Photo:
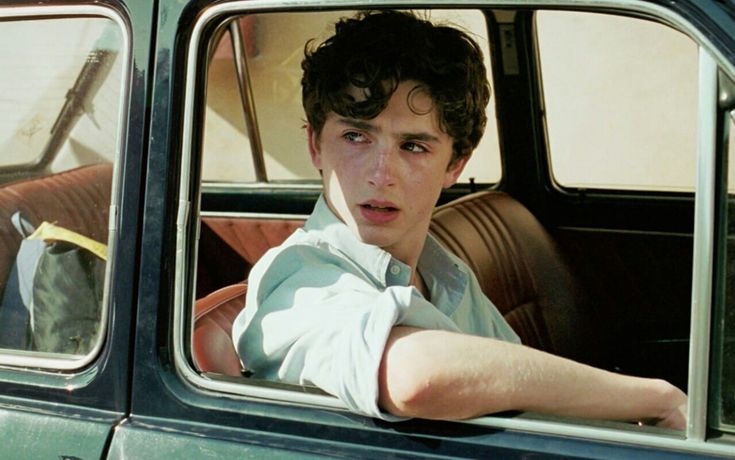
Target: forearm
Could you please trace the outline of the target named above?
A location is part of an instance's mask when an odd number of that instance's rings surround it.
[[[437,419],[459,419],[508,410],[517,410],[592,418],[619,420],[662,419],[677,400],[681,402],[683,394],[664,381],[625,376],[584,365],[526,347],[490,339],[440,331],[395,327],[387,343],[380,371],[380,404],[387,410],[396,414]]]

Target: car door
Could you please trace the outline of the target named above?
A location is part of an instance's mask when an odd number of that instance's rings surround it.
[[[147,2],[135,5],[122,2],[13,2],[0,3],[0,35],[3,45],[0,54],[0,83],[4,90],[0,102],[0,225],[2,236],[1,292],[2,344],[0,351],[0,428],[3,434],[0,458],[104,458],[113,429],[126,416],[130,398],[130,350],[136,283],[137,223],[145,99],[146,70],[149,50],[146,39],[152,8]],[[42,241],[47,260],[55,259],[60,277],[50,278],[40,271],[28,271],[18,257],[21,245]],[[13,216],[22,216],[31,226],[40,227],[43,222],[73,233],[72,241],[93,241],[90,247],[62,241],[61,233],[39,241],[18,232]],[[98,270],[70,280],[62,276],[71,269],[52,254],[55,250],[59,254],[83,254],[84,260],[94,260]],[[46,313],[57,318],[44,323],[37,294],[43,281],[49,293]],[[17,277],[30,276],[33,280],[29,303],[19,292],[25,285]],[[82,319],[74,314],[83,302],[94,312]],[[48,340],[84,344],[76,348],[51,346]],[[41,330],[50,331],[43,341],[38,335]],[[83,330],[76,326],[83,323],[91,326]]]
[[[702,381],[710,355],[701,349],[711,338],[702,325],[716,306],[702,290],[702,279],[713,281],[712,260],[700,247],[712,237],[713,222],[695,225],[695,216],[706,212],[711,181],[693,182],[692,189],[670,193],[589,192],[586,187],[562,187],[555,183],[548,157],[558,150],[547,138],[544,91],[549,91],[538,52],[544,52],[544,34],[536,29],[548,11],[651,23],[685,35],[699,57],[692,65],[710,77],[714,68],[733,75],[732,38],[721,30],[733,20],[713,2],[668,4],[652,2],[478,2],[460,10],[478,18],[492,70],[494,139],[474,154],[496,158],[471,168],[472,175],[445,200],[484,188],[511,194],[537,217],[580,271],[590,271],[580,254],[601,262],[621,251],[596,254],[594,243],[617,238],[624,247],[688,253],[692,262],[672,267],[678,286],[666,294],[677,298],[676,322],[655,328],[654,342],[663,347],[675,339],[672,362],[655,363],[671,375],[680,376],[683,356],[684,380],[692,397],[689,428],[682,433],[634,424],[572,419],[534,414],[497,414],[462,422],[412,421],[388,423],[348,412],[343,402],[314,388],[260,380],[241,372],[235,356],[235,371],[205,366],[196,358],[200,349],[222,351],[217,342],[197,342],[198,301],[244,280],[252,260],[301,224],[320,192],[318,175],[287,175],[309,164],[305,150],[299,148],[300,124],[292,103],[302,42],[274,56],[271,48],[298,38],[298,32],[362,8],[361,2],[344,2],[331,9],[320,2],[237,2],[160,4],[155,28],[157,39],[143,215],[131,415],[117,429],[109,447],[112,458],[125,458],[129,451],[150,458],[178,456],[340,457],[480,457],[573,456],[597,458],[728,456],[734,454],[726,425],[706,421],[708,385]],[[714,136],[724,133],[705,116],[718,114],[714,97],[717,80],[696,77],[695,89],[709,95],[695,105],[696,135]],[[636,268],[638,273],[673,264],[664,258]],[[627,345],[614,350],[630,364],[636,357]],[[716,151],[694,146],[690,156],[707,158]],[[271,59],[272,74],[256,74]],[[372,2],[372,8],[395,6],[396,2]],[[643,362],[636,371],[658,373]],[[647,248],[647,238],[657,238],[658,248]],[[226,326],[217,330],[218,338],[228,339]],[[635,331],[638,316],[623,324]],[[650,337],[632,334],[638,345]],[[633,253],[634,260],[643,263],[646,257]],[[605,278],[605,268],[592,274]],[[446,9],[444,3],[426,9]],[[575,334],[567,338],[574,347]]]

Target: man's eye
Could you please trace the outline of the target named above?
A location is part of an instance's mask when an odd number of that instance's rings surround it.
[[[356,132],[348,132],[343,135],[343,138],[350,142],[359,143],[365,142],[366,140],[364,135],[360,133]]]
[[[413,153],[423,153],[427,152],[427,149],[421,145],[411,142],[407,142],[402,145],[403,149]]]

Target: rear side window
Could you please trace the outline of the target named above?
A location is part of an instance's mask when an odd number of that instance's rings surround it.
[[[43,166],[46,170],[59,171],[92,162],[112,161],[116,150],[122,63],[117,57],[120,51],[121,39],[119,27],[110,20],[102,18],[66,18],[56,19],[6,21],[0,24],[0,35],[6,45],[0,49],[0,59],[5,70],[0,77],[3,85],[3,96],[0,100],[0,166],[6,171],[15,166],[19,171]],[[53,35],[53,40],[43,39]]]
[[[331,27],[339,18],[354,15],[349,11],[338,12],[259,14],[248,15],[237,20],[236,34],[240,34],[243,42],[242,53],[245,65],[240,75],[237,70],[237,49],[232,46],[232,26],[222,33],[208,67],[206,114],[203,147],[202,177],[204,181],[213,182],[318,181],[318,173],[311,164],[306,146],[305,118],[301,102],[301,64],[305,43],[311,39],[320,42],[331,34]],[[494,102],[492,98],[488,108],[488,123],[483,140],[476,150],[460,181],[473,180],[484,183],[496,183],[502,178]],[[474,36],[483,49],[487,68],[490,75],[489,46],[485,16],[478,10],[432,10],[421,13],[432,21],[449,23],[462,28]],[[262,151],[264,174],[260,174],[256,165]]]
[[[123,30],[115,20],[100,16],[65,16],[42,18],[37,15],[32,18],[6,17],[0,21],[0,61],[3,67],[0,77],[3,95],[0,99],[0,293],[0,363],[59,369],[74,369],[82,366],[92,359],[103,342],[107,312],[105,300],[110,250],[108,243],[114,160],[120,150],[126,46]],[[13,14],[11,9],[0,14]]]
[[[689,38],[676,30],[658,23],[619,16],[557,11],[540,11],[537,15],[537,28],[544,97],[551,172],[557,184],[566,188],[661,191],[693,191],[695,180],[697,92],[697,45]]]

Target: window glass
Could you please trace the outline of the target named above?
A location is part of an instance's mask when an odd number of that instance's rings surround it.
[[[732,136],[735,132],[735,113],[730,114],[727,124],[729,138],[727,142],[728,180],[726,241],[725,248],[726,259],[725,270],[725,308],[723,320],[717,323],[721,337],[722,348],[719,361],[715,364],[719,368],[718,388],[716,404],[716,411],[719,415],[718,424],[729,427],[730,431],[735,430],[735,217],[735,140]]]
[[[694,190],[695,177],[697,82],[697,46],[692,40],[675,30],[660,24],[639,19],[608,15],[554,11],[542,11],[537,14],[537,28],[546,112],[546,121],[552,173],[557,183],[564,187],[671,191]]]
[[[0,287],[0,363],[17,363],[17,358],[35,360],[29,363],[39,367],[72,368],[98,348],[104,335],[105,306],[103,299],[107,274],[108,238],[113,162],[120,145],[121,100],[124,72],[122,31],[114,21],[101,17],[65,17],[52,19],[10,19],[0,22],[0,36],[5,45],[0,48],[2,96],[0,100]]]
[[[0,102],[0,166],[31,164],[46,161],[53,163],[52,170],[58,171],[90,162],[112,161],[116,150],[116,130],[118,126],[121,72],[122,60],[116,59],[120,44],[120,31],[110,20],[99,18],[68,18],[31,21],[7,21],[0,23],[0,30],[4,43],[17,45],[0,47],[0,61],[6,71],[2,73],[3,95]],[[66,142],[58,146],[58,152],[46,152],[54,158],[41,158],[55,134],[65,138]],[[72,134],[62,135],[72,129]]]
[[[320,41],[329,36],[336,21],[355,12],[341,11],[337,12],[267,14],[251,15],[239,19],[259,130],[262,143],[268,180],[320,179],[318,173],[311,164],[306,146],[305,118],[301,104],[301,63],[305,43],[311,39]],[[249,135],[243,112],[230,35],[228,31],[221,38],[209,66],[204,142],[203,179],[207,181],[238,182],[253,182],[255,178]],[[488,125],[484,137],[459,181],[468,181],[472,176],[476,182],[494,183],[500,180],[501,171],[494,103],[492,99],[488,108]],[[483,47],[489,74],[489,47],[484,17],[480,11],[456,10],[432,10],[421,13],[433,21],[451,23],[469,31]]]

